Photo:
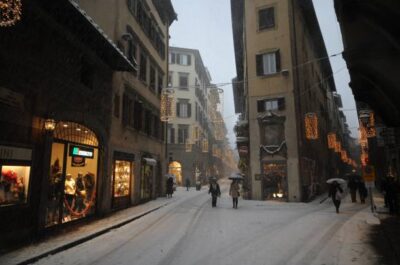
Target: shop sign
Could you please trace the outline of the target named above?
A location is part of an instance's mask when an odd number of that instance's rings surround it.
[[[32,151],[31,149],[21,148],[16,147],[2,146],[0,144],[0,159],[18,160],[22,160],[27,161],[31,160],[32,155]]]
[[[21,94],[15,92],[6,88],[2,87],[0,87],[0,103],[23,110],[23,106],[24,96]]]
[[[73,145],[71,145],[70,148],[70,156],[75,157],[75,156],[89,158],[93,158],[94,156],[94,149],[92,148],[85,147]]]

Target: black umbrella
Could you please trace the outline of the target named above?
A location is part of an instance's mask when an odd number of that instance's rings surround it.
[[[229,179],[234,180],[243,180],[244,178],[243,174],[239,173],[232,173],[230,177],[229,178]]]

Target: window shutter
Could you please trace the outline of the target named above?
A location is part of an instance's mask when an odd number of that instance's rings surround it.
[[[175,128],[171,128],[171,133],[170,138],[171,136],[170,143],[174,144],[175,142]]]
[[[190,118],[191,116],[191,105],[189,102],[187,105],[188,110],[187,111],[187,117]]]
[[[176,60],[176,54],[175,53],[171,53],[171,60],[172,64],[175,64]]]
[[[187,65],[191,65],[191,55],[187,55]]]
[[[123,96],[123,106],[122,121],[123,125],[127,125],[129,117],[129,99],[127,95],[125,93]]]
[[[265,100],[258,100],[257,103],[257,112],[264,112],[265,110]]]
[[[180,54],[176,54],[176,62],[177,64],[181,64],[181,61]]]
[[[285,98],[279,98],[278,101],[278,110],[284,110],[285,108]]]
[[[182,134],[182,129],[179,129],[178,127],[178,144],[182,143],[182,138],[183,138],[182,136],[183,132]]]
[[[260,55],[256,55],[256,68],[257,76],[262,76],[264,75],[263,66],[263,62],[262,60],[263,56],[261,53]]]
[[[276,64],[276,72],[281,72],[281,63],[280,52],[279,50],[275,52]]]
[[[176,106],[176,113],[177,117],[180,117],[180,103],[177,103]]]

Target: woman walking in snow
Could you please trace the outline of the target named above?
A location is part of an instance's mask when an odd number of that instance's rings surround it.
[[[221,194],[220,190],[220,187],[216,180],[217,179],[211,179],[210,188],[209,186],[209,191],[208,193],[212,195],[212,207],[216,207],[217,199],[218,196],[219,198]]]
[[[336,213],[339,213],[339,207],[340,207],[343,190],[340,186],[340,184],[336,181],[334,181],[331,185],[329,191],[329,196],[331,197],[336,209]]]
[[[229,194],[232,198],[233,202],[233,208],[237,209],[238,205],[238,198],[240,195],[239,190],[240,188],[237,180],[233,180],[230,186]]]

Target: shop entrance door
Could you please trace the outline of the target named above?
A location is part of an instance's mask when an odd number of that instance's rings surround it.
[[[50,172],[48,180],[48,186],[46,212],[46,227],[52,226],[83,218],[95,213],[97,172],[98,168],[98,156],[97,139],[93,138],[94,134],[84,127],[74,123],[61,123],[56,127],[51,151]],[[80,132],[84,133],[81,136]]]

